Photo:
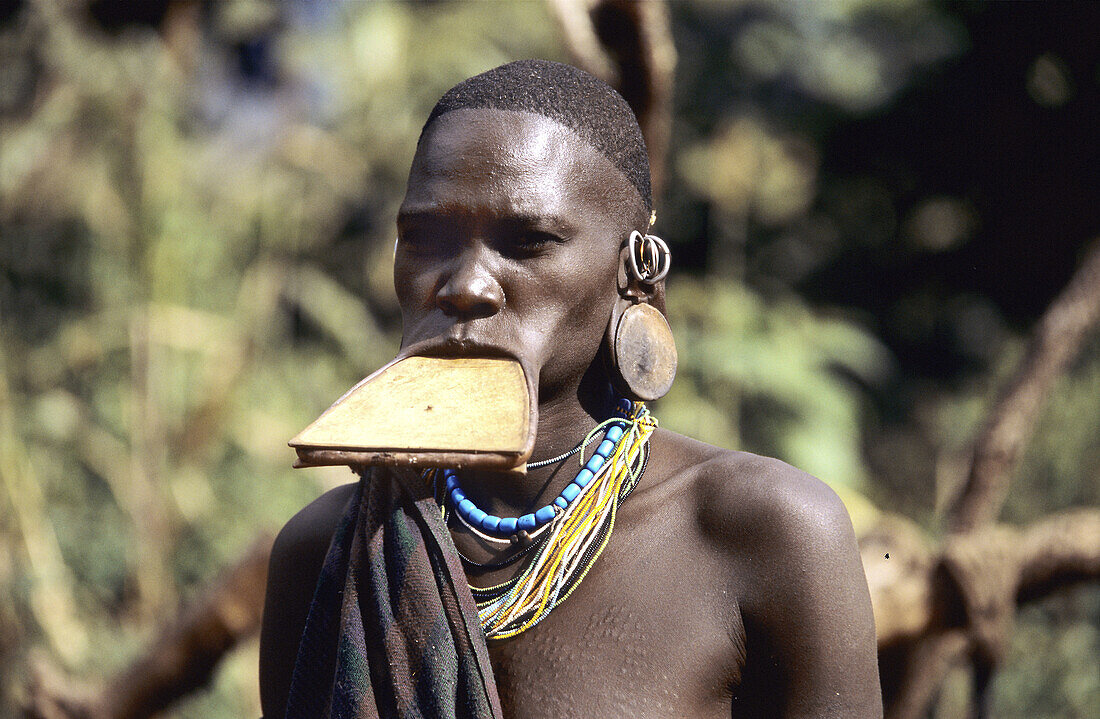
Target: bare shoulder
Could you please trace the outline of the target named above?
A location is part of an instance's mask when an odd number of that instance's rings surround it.
[[[701,466],[697,479],[702,521],[708,530],[751,547],[767,546],[773,552],[812,546],[854,545],[855,540],[847,510],[835,492],[822,481],[782,461],[745,452],[726,451]]]
[[[841,499],[824,482],[781,461],[748,453],[718,449],[671,434],[661,442],[681,465],[670,475],[680,497],[693,505],[699,531],[730,573],[738,589],[737,602],[746,632],[747,662],[743,681],[734,696],[744,706],[757,708],[748,715],[881,717],[877,670],[875,634],[867,585],[850,520]]]
[[[356,483],[349,483],[327,491],[292,517],[280,531],[275,540],[272,552],[272,567],[278,564],[294,566],[306,559],[310,565],[319,552],[322,561],[338,522],[356,489]]]
[[[699,466],[694,480],[699,527],[730,560],[745,579],[742,609],[749,614],[773,613],[798,600],[819,601],[843,596],[855,601],[868,593],[853,528],[846,508],[835,492],[822,481],[782,461],[745,452],[723,451]]]
[[[762,542],[772,544],[779,538],[796,545],[806,541],[820,542],[831,537],[838,541],[854,540],[847,512],[837,494],[822,481],[782,461],[741,451],[722,449],[661,429],[656,437],[655,455],[664,457],[664,465],[656,473],[669,488],[655,487],[656,491],[686,493],[696,506],[698,520],[706,533],[741,547]]]
[[[328,491],[293,516],[277,535],[271,553],[261,635],[260,658],[260,677],[261,699],[265,716],[283,716],[298,647],[322,565],[339,520],[355,492],[356,484],[352,483]]]

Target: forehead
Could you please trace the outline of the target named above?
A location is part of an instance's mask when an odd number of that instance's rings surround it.
[[[508,110],[460,109],[443,114],[426,129],[413,161],[402,213],[438,210],[530,216],[555,216],[574,221],[591,220],[616,226],[630,223],[642,201],[620,170],[572,130],[555,121],[535,113]]]

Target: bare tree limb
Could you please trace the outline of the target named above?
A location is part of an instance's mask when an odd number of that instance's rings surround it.
[[[563,34],[566,46],[575,64],[609,84],[616,87],[619,83],[618,73],[610,58],[601,45],[590,16],[597,0],[547,0],[549,8],[558,21]]]
[[[949,514],[952,532],[960,533],[972,530],[995,519],[1007,496],[1009,481],[1022,450],[1031,436],[1035,423],[1055,381],[1074,359],[1089,331],[1100,319],[1100,242],[1094,244],[1070,282],[1041,318],[1015,375],[1002,392],[975,444],[971,471]]]
[[[969,646],[969,640],[965,631],[955,629],[932,634],[919,641],[914,650],[910,652],[905,673],[898,692],[887,704],[885,713],[886,719],[920,719],[926,715],[927,708],[935,698],[946,674],[965,659]]]
[[[551,10],[561,26],[566,45],[576,65],[615,86],[634,110],[645,138],[650,161],[654,201],[658,201],[664,188],[672,115],[672,93],[676,57],[666,2],[632,2],[628,0],[548,0]]]
[[[122,672],[114,677],[97,693],[58,678],[58,673],[44,665],[36,669],[23,715],[28,719],[142,719],[153,716],[184,696],[209,682],[219,662],[229,650],[258,630],[262,612],[268,565],[273,537],[265,534],[258,538],[238,562],[228,569],[196,600],[184,609],[176,621],[164,629],[148,649]]]
[[[969,533],[949,538],[941,556],[941,566],[953,584],[953,592],[959,599],[966,626],[972,642],[972,650],[986,663],[997,665],[1005,653],[1013,625],[1022,559],[1017,541],[1020,533],[1017,529],[1003,525],[994,525]]]
[[[1066,372],[1091,330],[1100,320],[1100,243],[1096,241],[1066,287],[1040,319],[1015,374],[1002,391],[975,442],[968,477],[948,512],[949,536],[941,566],[954,581],[962,601],[974,668],[978,714],[982,716],[989,682],[1006,649],[1020,595],[1027,597],[1050,591],[1051,587],[1078,577],[1097,578],[1096,563],[1100,561],[1100,531],[1087,513],[1061,517],[1032,527],[1018,543],[1019,531],[989,526],[999,514],[1007,496],[1012,475],[1056,380]]]
[[[974,660],[977,685],[975,696],[979,714],[982,708],[983,687],[1003,657],[1019,604],[1045,596],[1072,582],[1100,581],[1100,509],[1077,509],[1046,517],[1022,529],[1003,524],[991,525],[950,537],[940,552],[933,552],[923,540],[916,524],[902,517],[888,517],[859,540],[872,600],[880,655],[902,666],[884,667],[899,676],[883,678],[890,684],[888,718],[922,717],[947,672],[966,658]]]
[[[1044,518],[1027,528],[1019,539],[1021,562],[1017,592],[1019,602],[1030,601],[1068,583],[1100,579],[1100,511],[1079,509]]]
[[[1031,601],[1070,583],[1100,580],[1100,509],[1075,509],[1044,518],[1022,529],[1000,523],[951,539],[940,552],[932,552],[915,523],[900,516],[890,516],[860,538],[860,549],[871,594],[879,646],[884,648],[956,626],[982,624],[979,634],[988,635],[991,649],[1004,639],[996,634],[1006,608],[1013,609],[1019,601]]]
[[[859,538],[860,553],[870,591],[875,619],[878,644],[881,648],[909,642],[927,632],[933,624],[937,601],[933,587],[933,575],[937,558],[919,527],[909,519],[898,515],[886,515]]]
[[[266,534],[256,540],[243,557],[195,602],[184,611],[174,626],[157,640],[144,655],[108,684],[101,700],[105,715],[114,719],[136,719],[153,715],[192,690],[208,683],[220,659],[243,638],[250,636],[258,629],[261,618],[270,552],[273,538]]]

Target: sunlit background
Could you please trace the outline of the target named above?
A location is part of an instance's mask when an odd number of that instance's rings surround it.
[[[421,124],[439,95],[457,81],[506,61],[530,57],[570,61],[560,24],[547,3],[419,3],[267,1],[8,0],[0,3],[0,667],[0,716],[13,716],[35,663],[92,684],[125,667],[175,614],[262,532],[272,532],[325,488],[352,478],[346,470],[294,470],[286,441],[358,379],[394,356],[401,328],[391,278],[394,217]],[[662,425],[721,446],[778,456],[828,481],[846,499],[858,532],[886,510],[907,516],[938,537],[944,501],[961,480],[967,448],[1036,322],[1100,231],[1097,184],[1098,66],[1096,5],[846,0],[782,2],[672,3],[669,14],[677,59],[670,150],[655,231],[673,247],[669,310],[681,355],[678,383],[654,409]],[[1100,716],[1100,593],[1094,585],[1059,591],[1021,609],[1007,660],[990,688],[993,717]],[[1100,506],[1100,339],[1097,334],[1056,387],[1014,480],[1003,518],[1021,524],[1071,506]],[[220,663],[212,685],[173,707],[172,717],[259,717],[256,640],[251,638]],[[969,683],[961,670],[950,676],[933,708],[934,717],[965,717]]]

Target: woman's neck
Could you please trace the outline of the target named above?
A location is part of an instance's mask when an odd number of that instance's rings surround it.
[[[536,439],[529,463],[556,457],[577,446],[594,427],[615,414],[616,399],[601,364],[595,363],[582,377],[575,390],[560,393],[554,398],[540,403]],[[552,502],[580,470],[576,454],[544,467],[529,469],[525,476],[487,472],[464,472],[459,475],[460,482],[468,497],[483,511],[505,517],[522,515]],[[583,452],[586,459],[596,449],[598,437]]]

